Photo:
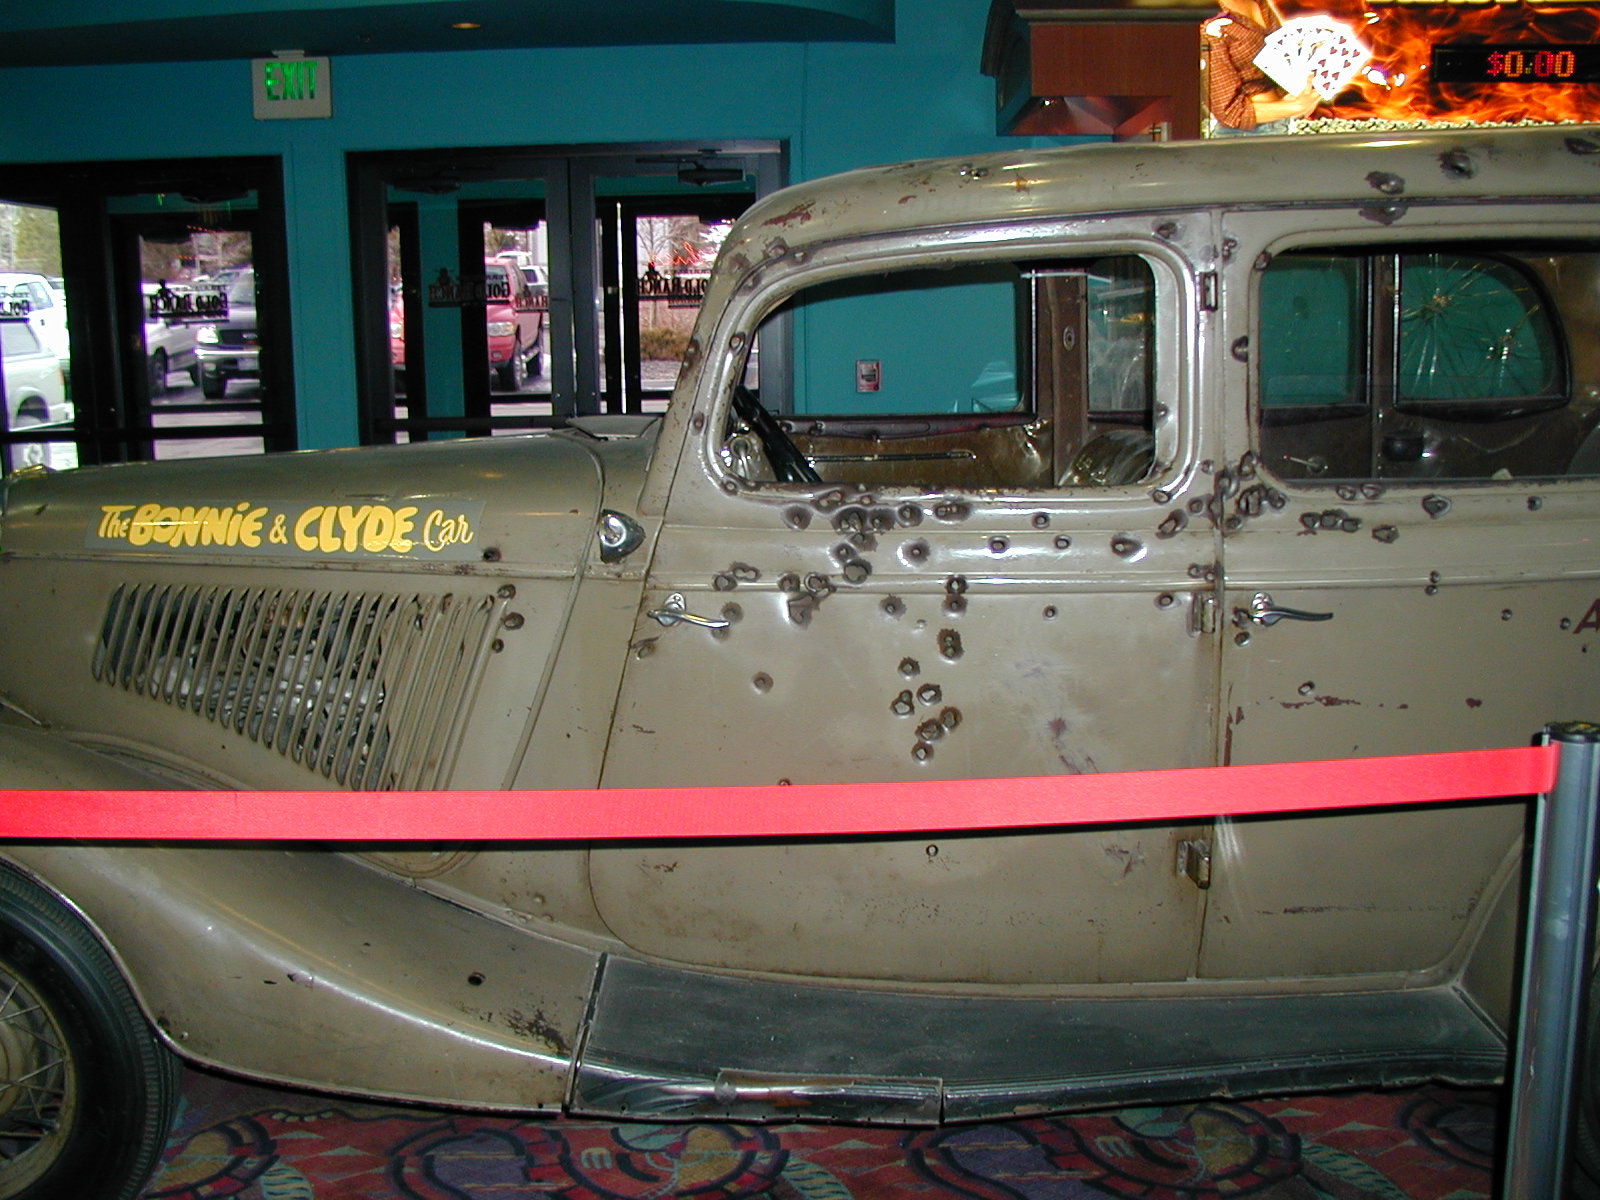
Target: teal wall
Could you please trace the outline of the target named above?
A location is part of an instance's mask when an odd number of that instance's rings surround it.
[[[993,130],[994,81],[980,72],[979,60],[989,0],[901,0],[893,43],[766,44],[523,50],[335,57],[333,118],[325,120],[255,121],[252,116],[247,63],[226,61],[96,67],[0,69],[0,87],[7,99],[0,125],[0,162],[270,154],[284,162],[301,445],[313,448],[356,442],[354,342],[343,155],[348,151],[434,147],[753,138],[784,139],[790,148],[790,178],[798,180],[866,164],[1016,145]]]

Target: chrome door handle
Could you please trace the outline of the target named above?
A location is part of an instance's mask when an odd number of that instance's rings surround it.
[[[667,595],[662,608],[650,610],[645,614],[666,628],[679,623],[685,623],[709,629],[727,629],[731,623],[726,619],[703,617],[687,611],[685,598],[680,592]]]
[[[1254,594],[1249,609],[1235,609],[1235,620],[1237,624],[1251,623],[1269,628],[1281,620],[1318,621],[1331,620],[1334,614],[1330,612],[1313,612],[1276,606],[1269,593],[1262,592]]]

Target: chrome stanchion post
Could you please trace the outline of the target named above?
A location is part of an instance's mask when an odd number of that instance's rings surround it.
[[[1600,788],[1600,726],[1585,722],[1549,726],[1543,740],[1559,748],[1558,772],[1553,791],[1535,798],[1534,840],[1520,1001],[1511,1076],[1512,1097],[1502,1181],[1505,1200],[1551,1200],[1564,1194],[1576,1067],[1588,976],[1595,889],[1597,792]]]

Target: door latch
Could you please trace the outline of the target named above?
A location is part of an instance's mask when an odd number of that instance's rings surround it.
[[[684,623],[715,630],[726,629],[730,624],[729,620],[722,618],[714,618],[701,616],[688,612],[684,595],[674,592],[667,596],[662,607],[648,611],[646,615],[665,627]]]
[[[1259,592],[1253,596],[1249,608],[1235,608],[1234,613],[1234,623],[1241,627],[1252,624],[1269,627],[1284,619],[1317,622],[1331,620],[1334,614],[1330,612],[1313,612],[1277,606],[1269,593]]]

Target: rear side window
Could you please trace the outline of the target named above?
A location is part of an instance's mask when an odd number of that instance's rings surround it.
[[[1591,247],[1545,246],[1470,246],[1322,249],[1284,253],[1271,261],[1260,276],[1257,407],[1262,453],[1275,472],[1292,481],[1383,479],[1501,479],[1599,473],[1600,363],[1594,360],[1594,297],[1600,287],[1600,255]]]

